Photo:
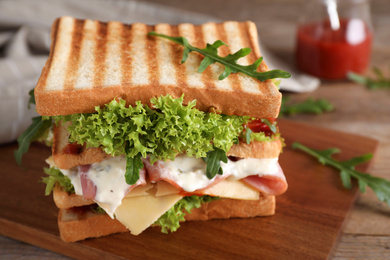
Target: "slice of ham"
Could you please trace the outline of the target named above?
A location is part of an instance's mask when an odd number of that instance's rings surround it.
[[[242,179],[242,180],[254,188],[258,190],[263,193],[271,195],[279,195],[283,193],[287,190],[288,185],[286,179],[282,170],[278,162],[278,172],[274,175],[263,175],[265,176],[253,175]]]
[[[80,178],[81,185],[82,189],[83,197],[85,200],[91,200],[95,198],[97,189],[96,185],[92,182],[88,176],[88,172],[91,166],[90,164],[86,165],[82,165],[78,166]]]

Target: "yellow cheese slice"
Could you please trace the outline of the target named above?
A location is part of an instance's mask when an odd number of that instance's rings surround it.
[[[133,197],[140,196],[144,196],[149,194],[148,191],[155,187],[154,186],[154,185],[149,182],[147,182],[147,184],[143,186],[139,186],[135,187],[132,191],[127,194],[126,197]]]
[[[130,197],[126,197],[122,200],[122,204],[116,209],[115,214],[116,219],[128,228],[133,235],[137,235],[139,234],[150,226],[162,215],[167,211],[183,197],[179,195],[175,194],[157,197],[153,194],[149,194],[145,196]]]
[[[156,196],[163,196],[173,194],[178,194],[179,192],[179,190],[177,188],[165,181],[160,181],[156,183],[157,189]]]
[[[211,187],[206,189],[201,192],[206,195],[223,197],[224,198],[240,199],[247,200],[259,200],[259,191],[253,188],[241,181],[236,180],[232,177],[228,177],[228,178],[221,182]]]

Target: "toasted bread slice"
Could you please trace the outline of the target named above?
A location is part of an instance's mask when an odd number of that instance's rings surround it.
[[[128,229],[117,220],[111,218],[107,214],[101,213],[95,213],[90,206],[85,206],[83,207],[77,207],[69,209],[60,209],[58,216],[58,225],[61,239],[66,242],[73,242],[86,239],[87,238],[100,237],[116,233],[124,232]]]
[[[51,116],[95,112],[95,106],[102,106],[117,98],[126,100],[127,105],[134,105],[137,100],[149,105],[152,97],[170,94],[174,97],[179,97],[184,94],[184,103],[197,99],[197,108],[203,111],[208,111],[212,108],[229,115],[247,115],[259,118],[277,118],[281,102],[281,94],[271,80],[261,81],[240,73],[233,74],[221,81],[217,78],[224,70],[224,66],[217,63],[213,64],[202,73],[197,71],[203,57],[191,52],[185,64],[180,64],[184,48],[180,45],[161,38],[146,35],[151,31],[174,36],[180,35],[186,37],[192,45],[201,48],[217,40],[223,40],[229,46],[223,46],[218,49],[220,55],[225,56],[247,46],[253,50],[251,54],[239,60],[239,64],[246,65],[251,64],[260,57],[256,25],[251,22],[241,22],[207,23],[202,25],[182,24],[177,25],[159,24],[152,26],[139,23],[128,25],[117,22],[103,22],[88,20],[78,20],[71,17],[61,17],[52,25],[52,43],[50,55],[35,89],[36,107],[39,114]],[[267,71],[268,67],[263,61],[259,67],[258,71]]]
[[[57,183],[54,188],[53,191],[53,199],[57,207],[61,209],[69,209],[74,207],[78,207],[92,205],[96,203],[92,200],[87,200],[82,198],[84,197],[75,194],[73,193],[71,194],[63,190]]]
[[[99,148],[90,148],[80,147],[76,153],[69,153],[67,148],[70,144],[68,140],[69,134],[67,130],[68,123],[63,125],[54,126],[53,131],[53,144],[52,149],[53,159],[57,167],[61,169],[69,169],[76,166],[90,164],[100,162],[110,157],[109,155]],[[233,145],[227,155],[242,158],[256,158],[260,159],[265,158],[277,158],[279,155],[283,145],[282,138],[276,138],[272,141],[264,142],[252,141],[249,145],[242,141],[238,144]]]
[[[67,209],[59,209],[58,222],[61,239],[67,242],[73,242],[90,238],[103,236],[127,231],[126,227],[115,219],[111,219],[107,214],[101,213],[96,213],[91,210],[91,206],[86,206]],[[265,216],[269,216],[275,213],[275,196],[262,195],[260,200],[253,201],[228,199],[221,199],[202,204],[200,208],[193,209],[190,214],[186,214],[185,219],[189,221],[217,219],[240,218],[245,218]]]

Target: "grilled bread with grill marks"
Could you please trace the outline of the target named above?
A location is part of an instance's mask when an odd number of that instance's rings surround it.
[[[186,37],[192,45],[202,48],[218,39],[228,44],[217,49],[220,55],[225,56],[244,47],[249,47],[253,50],[251,54],[239,60],[239,64],[246,65],[251,64],[260,56],[256,26],[251,22],[241,22],[207,23],[202,25],[182,24],[177,25],[159,24],[154,26],[138,23],[127,25],[117,22],[103,22],[88,20],[80,20],[70,17],[61,17],[52,26],[52,43],[50,55],[35,89],[36,107],[39,114],[51,116],[95,112],[95,106],[103,106],[115,98],[125,99],[128,105],[134,105],[137,100],[149,105],[152,97],[170,94],[174,97],[179,97],[184,94],[184,103],[197,99],[197,109],[204,111],[215,109],[229,115],[247,115],[259,118],[277,118],[281,102],[281,94],[271,80],[262,82],[241,73],[232,74],[221,82],[218,77],[224,70],[224,66],[217,63],[213,64],[202,73],[197,72],[202,56],[192,52],[184,64],[180,64],[184,47],[165,39],[146,35],[151,31],[174,36],[180,35]],[[262,62],[258,70],[267,71],[268,67]]]

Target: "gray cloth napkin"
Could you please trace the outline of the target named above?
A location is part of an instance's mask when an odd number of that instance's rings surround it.
[[[174,24],[186,22],[198,24],[210,21],[219,22],[216,18],[155,4],[121,0],[33,0],[2,0],[0,4],[0,114],[1,121],[0,128],[0,144],[14,141],[28,126],[31,122],[31,117],[38,116],[36,112],[27,109],[28,98],[28,92],[35,86],[49,53],[50,45],[50,26],[57,17],[67,15],[79,18],[97,19],[105,21],[114,20],[127,23],[140,22],[151,24],[160,23],[169,23]],[[282,81],[281,89],[298,92],[310,91],[316,88],[319,84],[318,80],[295,73],[292,79]],[[269,67],[282,69],[289,71],[294,71],[274,57],[262,46],[262,52]]]

